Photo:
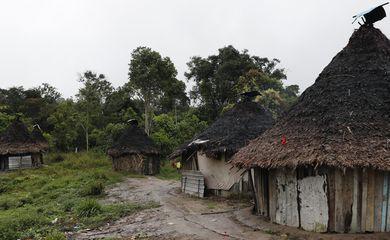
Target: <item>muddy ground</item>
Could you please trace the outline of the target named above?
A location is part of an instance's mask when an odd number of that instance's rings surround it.
[[[356,235],[320,234],[308,233],[297,229],[269,223],[251,214],[251,208],[246,201],[219,199],[199,199],[186,196],[179,192],[180,183],[176,181],[161,180],[154,177],[146,178],[130,178],[123,182],[116,185],[109,189],[107,198],[102,201],[106,203],[131,202],[143,203],[153,201],[157,202],[161,205],[159,208],[149,209],[124,218],[95,230],[86,230],[73,234],[72,239],[97,239],[112,238],[135,239],[176,239],[180,240],[205,239],[249,239],[265,240],[270,239],[390,239],[390,234],[362,234]]]

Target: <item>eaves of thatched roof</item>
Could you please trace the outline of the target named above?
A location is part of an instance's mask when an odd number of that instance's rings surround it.
[[[246,145],[250,140],[255,138],[262,134],[264,131],[272,126],[274,121],[270,112],[264,108],[259,103],[248,101],[238,103],[230,110],[225,113],[220,117],[204,131],[185,143],[173,152],[169,157],[172,159],[182,155],[182,154],[187,155],[195,151],[200,150],[206,153],[206,155],[213,157],[219,156],[219,154],[224,153],[231,155],[238,151],[238,149]]]
[[[0,137],[0,155],[19,155],[33,153],[38,153],[44,151],[42,145],[35,141],[30,134],[26,126],[18,118],[10,124],[10,125]]]
[[[125,155],[131,154],[150,155],[158,155],[160,154],[152,139],[148,137],[144,131],[135,125],[129,125],[125,130],[121,137],[116,141],[112,147],[108,149],[108,155],[115,157],[119,157]]]

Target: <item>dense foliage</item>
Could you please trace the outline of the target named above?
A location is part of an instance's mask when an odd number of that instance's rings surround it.
[[[35,124],[39,124],[50,144],[52,150],[71,151],[95,148],[105,150],[118,138],[130,119],[136,119],[145,130],[155,141],[164,155],[169,154],[173,149],[201,131],[224,111],[232,107],[239,99],[240,93],[256,90],[263,94],[256,99],[272,111],[276,118],[295,101],[299,91],[298,86],[294,85],[285,87],[283,81],[286,77],[284,69],[278,68],[279,60],[258,57],[250,55],[247,50],[241,52],[231,46],[219,49],[218,54],[205,57],[192,57],[188,63],[188,69],[185,75],[192,88],[187,96],[185,83],[177,78],[177,70],[170,59],[147,47],[139,47],[132,52],[129,64],[129,81],[122,86],[114,88],[105,75],[87,71],[80,75],[79,81],[82,85],[75,97],[66,99],[52,86],[46,83],[34,88],[12,87],[8,89],[0,89],[0,132],[4,130],[15,117],[19,116],[30,128]]]

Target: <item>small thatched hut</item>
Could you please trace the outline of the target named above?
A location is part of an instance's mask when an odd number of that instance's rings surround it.
[[[141,174],[150,175],[154,175],[159,173],[160,167],[160,154],[152,139],[148,137],[144,131],[138,127],[137,121],[131,121],[129,126],[125,130],[123,134],[120,137],[108,151],[108,155],[112,158],[114,170],[121,171],[127,171]]]
[[[331,62],[323,71],[312,86],[307,89],[288,113],[269,130],[238,152],[232,160],[233,165],[245,168],[252,168],[253,177],[255,182],[256,209],[258,213],[279,224],[300,227],[306,230],[322,232],[379,232],[390,231],[390,56],[390,41],[377,29],[371,26],[364,25],[353,33],[347,46],[333,58]]]
[[[15,119],[0,137],[0,171],[28,168],[40,166],[42,163],[42,152],[44,152],[46,148],[41,144],[35,141],[29,132],[26,126],[19,119]]]
[[[248,179],[245,171],[234,167],[228,162],[233,154],[237,152],[240,148],[244,146],[251,140],[261,135],[264,131],[272,126],[273,120],[271,113],[264,108],[258,103],[247,100],[238,103],[231,109],[225,113],[203,132],[196,136],[191,140],[180,147],[170,155],[170,159],[180,158],[184,170],[193,170],[203,172],[206,189],[210,193],[218,195],[228,195],[232,193],[248,192]]]

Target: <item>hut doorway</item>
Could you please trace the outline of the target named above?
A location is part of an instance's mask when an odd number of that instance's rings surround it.
[[[0,171],[4,171],[8,169],[8,158],[6,157],[1,157],[0,155]]]

